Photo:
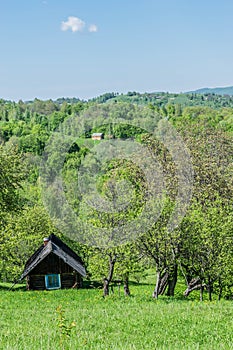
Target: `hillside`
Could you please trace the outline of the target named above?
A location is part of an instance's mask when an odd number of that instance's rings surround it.
[[[182,93],[156,92],[146,93],[133,92],[129,92],[125,94],[113,93],[107,93],[87,101],[93,103],[106,103],[127,102],[132,104],[143,105],[147,105],[149,104],[155,107],[161,108],[169,104],[183,106],[181,107],[201,106],[212,107],[210,108],[218,109],[224,107],[233,107],[233,86],[232,89],[232,93],[227,95],[226,93],[221,95],[210,92],[192,92]]]
[[[194,91],[188,92],[188,93],[205,94],[211,94],[224,95],[228,95],[233,96],[233,86],[228,86],[230,87],[224,87],[208,88],[204,88],[198,89]]]

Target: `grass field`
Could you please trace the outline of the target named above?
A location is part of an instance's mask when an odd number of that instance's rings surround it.
[[[102,297],[102,291],[97,289],[67,290],[36,292],[27,292],[19,288],[13,291],[8,291],[2,287],[0,291],[0,349],[6,350],[69,349],[172,349],[233,349],[233,303],[229,301],[214,302],[210,303],[206,301],[201,303],[197,300],[184,300],[180,297],[170,298],[163,297],[157,301],[151,299],[152,285],[131,286],[132,297],[124,297],[122,289],[115,288],[115,293],[104,299]],[[63,308],[65,319],[62,326],[58,326],[58,314],[56,310],[59,305]],[[69,331],[69,325],[75,321],[69,338],[65,336]]]

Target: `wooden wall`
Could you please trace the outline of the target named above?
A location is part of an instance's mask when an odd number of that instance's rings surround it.
[[[45,284],[45,274],[60,274],[61,280],[61,288],[80,288],[82,285],[82,278],[80,274],[73,270],[73,268],[66,264],[64,261],[54,254],[50,254],[30,272],[26,279],[27,283],[27,290],[42,290],[46,289]]]

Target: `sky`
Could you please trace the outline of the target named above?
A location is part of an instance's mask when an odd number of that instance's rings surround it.
[[[76,97],[82,99],[88,99],[107,92],[125,93],[129,91],[148,92],[164,91],[169,92],[183,92],[205,87],[233,86],[233,0],[227,0],[195,0],[189,2],[185,0],[114,0],[2,0],[0,8],[0,98],[11,100],[54,99],[61,97]]]

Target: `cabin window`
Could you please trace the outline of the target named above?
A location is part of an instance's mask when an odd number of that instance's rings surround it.
[[[46,289],[51,290],[56,289],[60,289],[61,287],[61,283],[60,274],[47,274],[49,275],[45,275],[45,283]]]

